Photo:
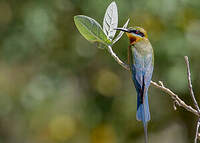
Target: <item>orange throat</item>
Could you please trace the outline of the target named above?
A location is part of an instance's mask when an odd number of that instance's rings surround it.
[[[131,46],[132,45],[139,41],[140,39],[140,38],[129,33],[127,33],[127,35],[130,41]]]

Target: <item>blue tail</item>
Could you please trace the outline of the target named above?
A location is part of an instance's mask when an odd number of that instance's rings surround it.
[[[138,99],[137,114],[136,113],[137,120],[138,120],[143,122],[145,137],[145,143],[148,143],[148,139],[147,128],[147,123],[150,119],[150,115],[148,101],[148,95],[146,95],[145,98],[144,104],[143,102],[142,104],[139,96]]]
[[[136,116],[138,121],[147,122],[150,120],[149,103],[148,105],[148,94],[147,96],[146,94],[144,103],[142,103],[140,102],[140,98],[138,95],[137,108],[137,112]]]

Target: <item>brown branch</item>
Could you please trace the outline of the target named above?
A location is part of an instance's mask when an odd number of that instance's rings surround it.
[[[115,51],[113,51],[111,46],[108,46],[107,49],[108,51],[118,64],[120,65],[127,70],[131,70],[130,69],[129,65],[125,64],[124,62],[120,60],[118,56],[113,52]]]
[[[185,62],[187,66],[187,70],[188,84],[190,92],[190,94],[193,100],[193,103],[195,107],[198,112],[199,115],[200,111],[200,110],[194,94],[192,86],[191,78],[191,74],[190,70],[189,61],[187,56],[184,56]],[[199,129],[200,123],[200,118],[199,116],[197,123],[195,136],[194,143],[197,143]]]
[[[151,81],[151,85],[159,89],[169,95],[170,95],[170,96],[174,101],[174,107],[175,109],[175,104],[176,104],[181,107],[182,107],[188,111],[194,114],[199,117],[200,117],[200,116],[199,112],[190,106],[185,103],[184,101],[179,98],[177,94],[173,93],[170,89],[166,88],[160,80],[159,84],[160,82],[160,85],[153,81]],[[108,51],[118,64],[120,65],[127,70],[131,70],[130,69],[129,65],[126,64],[121,60],[119,58],[114,52],[115,51],[113,51],[111,46],[108,46]]]
[[[158,88],[162,91],[168,94],[175,102],[178,106],[182,107],[188,111],[194,114],[199,117],[200,117],[200,115],[197,110],[196,110],[190,106],[188,105],[182,100],[178,97],[178,95],[173,92],[169,89],[165,87],[163,83],[160,81],[159,80],[160,85],[155,82],[151,81],[151,85],[152,85],[157,88]]]
[[[193,100],[194,105],[198,112],[200,113],[200,110],[197,102],[195,98],[192,86],[191,78],[191,74],[190,70],[189,61],[187,56],[184,56],[185,61],[187,66],[187,72],[188,80],[188,84],[190,91],[191,96]]]
[[[197,123],[195,136],[194,143],[197,143],[197,139],[199,139],[199,135],[198,131],[199,133],[200,120],[199,118],[197,122]]]
[[[199,132],[197,136],[198,138],[200,141],[200,134]]]
[[[164,86],[163,82],[159,81],[159,84],[153,81],[151,81],[151,85],[159,89],[169,95],[173,100],[173,106],[176,111],[176,105],[182,107],[188,111],[192,113],[198,117],[198,120],[196,128],[196,132],[195,136],[194,143],[197,143],[197,139],[200,139],[199,129],[200,125],[200,109],[196,100],[194,94],[192,86],[191,77],[190,69],[189,65],[189,61],[187,56],[184,56],[187,67],[187,71],[188,83],[191,96],[193,100],[194,105],[196,109],[195,109],[188,105],[182,100],[180,99],[178,95],[173,92],[169,89]],[[130,67],[118,58],[118,57],[113,51],[111,46],[108,46],[107,51],[108,49],[108,51],[118,64],[119,64],[125,69],[130,71]]]

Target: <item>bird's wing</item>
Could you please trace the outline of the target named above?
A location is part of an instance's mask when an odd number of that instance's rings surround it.
[[[137,49],[133,47],[131,50],[132,50],[131,57],[131,67],[132,77],[137,93],[137,119],[146,122],[150,120],[150,116],[148,104],[148,94],[147,94],[151,79],[153,70],[153,59],[152,61],[153,56],[152,53],[149,53],[145,55],[143,55],[137,51]],[[144,117],[145,115],[145,119]]]
[[[149,85],[150,85],[153,69],[153,53],[149,53],[145,55],[146,56],[140,54],[135,48],[132,48],[132,52],[131,54],[129,53],[131,55],[130,58],[131,63],[130,64],[131,68],[132,76],[137,92],[141,94],[141,90],[143,89],[144,90],[148,89]]]
[[[151,80],[153,71],[153,53],[150,53],[145,56],[144,65],[144,69],[142,69],[146,72],[144,72],[144,76],[145,88],[147,88],[147,90],[150,85]]]

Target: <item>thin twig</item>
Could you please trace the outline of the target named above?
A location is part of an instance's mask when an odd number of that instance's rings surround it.
[[[115,51],[113,51],[111,46],[108,46],[107,50],[108,48],[108,51],[115,60],[117,63],[118,61],[119,66],[120,65],[127,70],[130,70],[129,65],[125,64],[124,62],[120,60],[118,56],[113,52]]]
[[[200,112],[200,110],[194,94],[192,86],[191,78],[191,74],[190,70],[189,61],[187,56],[184,56],[185,62],[187,66],[187,70],[188,84],[190,92],[190,94],[193,100],[193,103],[198,112],[199,114]],[[195,143],[197,143],[199,129],[200,123],[200,117],[199,117],[197,122],[196,131],[194,142]]]
[[[197,143],[197,141],[199,134],[198,136],[199,132],[198,134],[199,130],[200,122],[200,119],[198,119],[197,124],[195,137],[194,143]]]
[[[197,136],[198,138],[200,141],[200,134],[199,132]]]
[[[171,96],[172,99],[175,100],[177,105],[184,108],[188,111],[191,112],[197,116],[200,117],[200,115],[197,110],[196,110],[190,106],[185,103],[184,101],[179,98],[177,94],[173,93],[170,89],[166,88],[163,84],[161,85],[160,85],[155,82],[151,81],[151,85],[153,85],[155,87],[160,89],[164,92]]]
[[[151,81],[151,85],[161,90],[169,95],[170,95],[170,97],[174,100],[174,104],[175,103],[179,106],[184,108],[188,111],[196,115],[196,116],[200,117],[200,113],[196,110],[190,106],[185,103],[184,101],[179,98],[177,94],[173,93],[170,89],[166,88],[162,82],[160,80],[159,84],[160,82],[160,85],[153,81]],[[108,46],[108,51],[118,64],[120,65],[127,70],[131,70],[130,69],[129,65],[125,64],[124,62],[120,60],[118,56],[114,53],[111,46]]]
[[[184,56],[185,61],[187,66],[187,70],[188,82],[189,87],[191,96],[193,100],[194,105],[198,112],[200,113],[200,110],[197,102],[195,98],[192,86],[191,78],[191,74],[190,70],[189,61],[187,56]]]

